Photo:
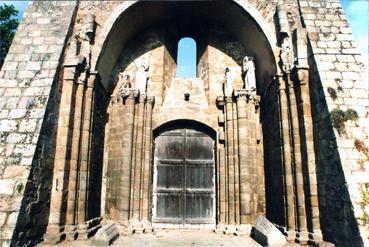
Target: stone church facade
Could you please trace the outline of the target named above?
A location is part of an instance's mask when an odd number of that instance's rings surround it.
[[[31,2],[21,23],[0,73],[0,237],[2,246],[30,246],[42,241],[52,244],[62,241],[87,238],[108,221],[118,224],[122,232],[149,232],[156,228],[205,228],[228,233],[249,232],[259,215],[264,215],[284,233],[288,241],[321,245],[327,241],[340,246],[363,246],[366,238],[364,228],[369,213],[362,197],[369,191],[369,123],[368,84],[363,65],[346,18],[338,0],[286,0],[282,1],[220,0],[216,1],[79,1]],[[178,40],[191,36],[196,42],[197,61],[196,78],[176,78]]]

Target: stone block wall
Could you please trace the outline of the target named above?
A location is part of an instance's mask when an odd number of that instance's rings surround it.
[[[369,162],[362,149],[357,148],[357,142],[369,147],[369,117],[368,82],[359,51],[358,51],[347,20],[339,1],[311,1],[299,0],[303,23],[308,31],[309,46],[309,64],[312,69],[310,73],[311,81],[310,81],[313,119],[314,127],[314,137],[316,141],[315,150],[317,154],[317,169],[319,189],[319,202],[321,210],[321,222],[323,234],[328,240],[344,246],[349,240],[359,246],[360,240],[357,224],[363,217],[364,212],[361,205],[362,199],[361,188],[369,182]],[[358,117],[357,119],[344,122],[345,129],[340,130],[333,128],[334,120],[331,116],[337,110],[347,111],[349,109],[356,110]]]
[[[28,244],[40,239],[45,230],[48,216],[48,203],[50,192],[55,141],[55,130],[57,119],[56,111],[58,107],[59,71],[66,40],[70,30],[70,25],[75,13],[76,4],[73,0],[66,2],[31,2],[18,29],[13,42],[0,73],[0,189],[0,241],[3,246],[10,244],[10,239],[14,239],[13,244],[18,246]]]

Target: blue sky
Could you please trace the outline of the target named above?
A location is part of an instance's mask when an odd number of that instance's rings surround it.
[[[340,0],[350,24],[359,49],[362,54],[367,67],[368,69],[368,32],[369,26],[369,0]],[[184,52],[179,51],[178,62],[184,65],[178,68],[177,75],[179,77],[195,77],[195,67],[196,59],[188,55],[194,52],[188,52],[195,50],[195,43],[189,39],[184,39],[181,44],[183,47]],[[1,3],[12,4],[19,10],[18,18],[21,19],[29,1],[1,1]]]

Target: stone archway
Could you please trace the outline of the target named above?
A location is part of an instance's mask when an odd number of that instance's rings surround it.
[[[283,68],[290,68],[276,78],[277,72],[274,50],[263,32],[247,13],[232,2],[221,1],[201,2],[140,2],[127,9],[112,27],[111,34],[106,36],[105,47],[100,47],[102,52],[93,56],[103,58],[96,65],[100,78],[94,89],[95,105],[90,107],[90,111],[101,113],[100,122],[91,135],[101,145],[86,146],[98,149],[98,154],[89,161],[96,169],[87,168],[86,176],[90,181],[100,180],[103,164],[106,174],[106,192],[102,203],[105,216],[121,224],[135,229],[150,228],[150,203],[152,156],[152,129],[171,120],[185,118],[206,123],[218,132],[216,156],[219,173],[217,177],[217,223],[221,229],[227,224],[234,233],[236,225],[252,225],[259,214],[265,214],[265,196],[264,167],[270,167],[275,159],[281,161],[276,165],[282,167],[287,163],[286,173],[288,178],[278,177],[277,187],[281,193],[271,200],[270,206],[278,205],[271,215],[279,225],[287,225],[291,239],[295,239],[297,227],[306,235],[306,221],[304,200],[291,184],[291,180],[301,180],[301,172],[292,173],[294,164],[288,159],[291,145],[295,145],[293,158],[298,157],[298,140],[289,136],[291,131],[299,132],[298,121],[311,118],[302,106],[296,110],[296,97],[292,87],[293,83],[306,85],[307,76],[305,67],[293,71],[295,77],[291,78],[292,56],[291,44],[285,44]],[[172,78],[175,65],[172,46],[182,35],[194,35],[199,42],[201,54],[198,58],[198,67],[202,69],[198,77],[185,80]],[[71,196],[68,200],[66,212],[56,212],[54,219],[65,213],[69,218],[67,230],[73,238],[76,232],[76,215],[81,215],[81,221],[90,219],[85,210],[92,205],[91,198],[101,198],[92,191],[83,191],[77,203],[79,208],[75,210],[75,198]],[[256,85],[247,89],[243,62],[252,56],[256,68],[253,75]],[[65,67],[64,73],[70,72],[64,80],[78,80],[80,75],[74,77],[75,67]],[[137,22],[129,18],[151,8],[159,11],[148,11],[149,15]],[[242,24],[245,32],[241,34],[232,26],[232,20]],[[182,11],[195,21],[191,23],[175,16]],[[95,131],[104,124],[103,119],[107,120],[106,133]],[[59,231],[64,223],[57,218],[54,227]],[[83,87],[78,85],[76,96],[83,97]],[[52,204],[61,205],[65,202],[54,200]],[[304,97],[309,95],[308,90],[303,86]],[[299,193],[303,188],[302,183],[297,183]],[[78,178],[71,177],[73,187]],[[96,210],[87,210],[97,217]],[[300,213],[298,223],[295,219],[296,213]],[[112,60],[103,60],[113,54]],[[76,165],[70,173],[77,172]],[[126,24],[134,24],[132,30]],[[227,90],[223,90],[223,84],[227,84]],[[284,197],[288,197],[288,203],[284,203]],[[283,154],[278,152],[283,145]],[[105,159],[102,163],[102,148]],[[317,195],[311,194],[311,201]],[[319,233],[319,226],[313,228]],[[296,212],[296,207],[304,208]],[[72,86],[66,90],[74,91]],[[294,202],[295,195],[300,198]],[[89,95],[88,104],[93,96]],[[294,129],[289,130],[293,122]],[[301,168],[300,160],[296,164]],[[85,198],[85,194],[94,196]],[[282,15],[280,22],[284,24]],[[252,37],[246,34],[252,32]],[[270,178],[276,177],[273,173]]]

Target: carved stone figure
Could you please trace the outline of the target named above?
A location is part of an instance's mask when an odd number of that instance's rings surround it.
[[[227,96],[231,96],[233,91],[233,76],[232,76],[229,68],[227,67],[225,70],[225,77],[224,94]]]
[[[283,40],[282,44],[282,48],[280,56],[281,57],[282,65],[282,69],[285,73],[289,73],[291,70],[293,66],[293,54],[290,43],[290,39],[287,35]]]
[[[142,95],[146,93],[147,82],[149,78],[148,72],[149,70],[149,66],[146,62],[142,62],[138,67],[138,69],[136,73],[136,87]]]
[[[253,57],[245,56],[244,60],[243,58],[243,63],[244,81],[244,88],[248,90],[255,91],[256,89],[255,67],[254,63],[254,59]]]

